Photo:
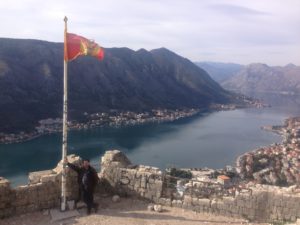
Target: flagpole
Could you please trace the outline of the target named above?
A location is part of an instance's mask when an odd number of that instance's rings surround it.
[[[61,192],[61,211],[65,211],[66,209],[66,181],[67,177],[66,176],[66,168],[67,148],[67,135],[68,129],[67,125],[68,105],[68,94],[67,73],[67,59],[65,54],[67,54],[67,45],[66,41],[67,31],[67,22],[68,20],[66,16],[64,18],[65,27],[64,32],[64,83],[63,104],[63,129],[62,150],[62,161],[63,165],[62,176],[62,180],[61,185],[62,183]]]

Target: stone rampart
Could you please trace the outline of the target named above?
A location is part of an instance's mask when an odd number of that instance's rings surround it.
[[[60,203],[61,189],[61,178],[62,164],[60,163],[52,170],[42,171],[30,173],[29,178],[29,184],[21,186],[15,188],[11,188],[9,180],[0,177],[0,218],[2,218],[14,215],[40,210],[47,209],[55,207],[59,207]],[[77,174],[70,170],[68,170],[67,189],[67,200],[75,199],[78,194]],[[69,162],[76,163],[79,161],[79,157],[74,157],[76,156],[72,155],[68,157]]]
[[[138,196],[153,202],[168,206],[193,210],[199,212],[203,212],[226,216],[246,218],[250,220],[255,220],[267,222],[274,221],[296,221],[300,216],[300,191],[297,186],[293,186],[282,188],[275,186],[254,184],[239,188],[228,189],[220,184],[199,181],[192,178],[183,178],[173,177],[155,167],[137,165],[133,165],[123,153],[117,150],[107,151],[101,159],[101,174],[102,181],[100,189],[108,188],[108,189],[118,193],[122,196]],[[15,188],[10,187],[9,181],[3,178],[0,179],[0,218],[6,217],[18,214],[57,207],[60,205],[61,176],[62,166],[60,162],[57,167],[52,170],[34,172],[29,175],[29,184]],[[68,190],[67,196],[68,200],[76,199],[78,192],[77,175],[73,170],[68,170],[67,188]],[[69,162],[77,163],[80,158],[73,155],[68,157]]]
[[[121,195],[134,195],[146,198],[150,200],[154,200],[161,197],[162,187],[162,172],[158,168],[146,166],[136,166],[132,165],[125,155],[121,152],[117,150],[112,151],[107,151],[106,154],[102,157],[101,164],[101,176],[106,179],[115,190]]]
[[[200,212],[212,213],[227,216],[245,218],[252,220],[264,221],[268,222],[273,221],[296,221],[300,216],[300,191],[295,185],[287,188],[281,188],[276,186],[253,184],[243,188],[238,188],[231,194],[221,187],[214,184],[205,186],[205,191],[203,185],[194,185],[198,182],[185,181],[186,185],[180,187],[176,181],[171,189],[169,183],[171,178],[157,168],[142,166],[138,166],[132,165],[123,153],[114,149],[113,151],[107,151],[101,160],[102,175],[115,189],[121,195],[132,195],[139,196],[152,201],[163,205],[188,209]],[[194,193],[204,192],[209,193],[204,197],[200,197]],[[219,189],[219,195],[215,190]],[[210,190],[210,186],[214,188]]]

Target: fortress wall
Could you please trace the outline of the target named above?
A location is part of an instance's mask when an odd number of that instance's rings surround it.
[[[190,190],[183,193],[182,198],[176,198],[174,194],[170,194],[170,188],[166,183],[165,175],[159,169],[145,166],[136,166],[132,165],[124,154],[116,150],[112,151],[107,151],[101,160],[102,175],[115,189],[121,195],[134,196],[139,196],[149,200],[163,205],[188,209],[199,212],[213,213],[219,215],[243,218],[267,222],[274,221],[296,221],[297,218],[300,218],[300,190],[295,186],[288,188],[283,188],[275,186],[257,184],[244,190],[237,192],[231,196],[226,195],[217,197],[213,195],[204,198],[200,198],[194,195]]]
[[[61,176],[62,166],[60,162],[57,167],[52,170],[41,171],[37,172],[30,173],[29,178],[29,184],[12,188],[8,179],[0,178],[0,218],[2,218],[15,215],[39,210],[47,209],[55,207],[59,207],[60,203],[61,189]],[[77,174],[70,170],[68,170],[67,189],[67,199],[70,200],[75,199],[78,194]],[[78,162],[79,158],[72,155],[68,157],[69,161],[74,163]]]
[[[133,195],[146,198],[153,201],[157,200],[161,197],[163,181],[162,183],[162,172],[158,168],[146,166],[133,166],[124,154],[117,150],[112,151],[107,151],[105,155],[101,158],[101,176],[106,179],[115,190],[121,195]]]
[[[175,187],[168,186],[165,174],[157,168],[148,166],[132,165],[126,156],[120,151],[115,150],[113,151],[107,151],[101,159],[101,177],[104,182],[100,182],[100,186],[97,191],[104,189],[104,183],[108,183],[107,190],[112,190],[123,196],[138,196],[153,202],[167,206],[184,208],[199,212],[213,213],[214,214],[235,217],[239,217],[267,222],[280,220],[293,221],[300,217],[300,191],[295,185],[287,188],[265,185],[255,185],[248,187],[251,191],[242,190],[232,195],[215,196],[212,194],[204,198],[196,195],[190,190],[186,190],[180,195]],[[18,214],[57,207],[60,205],[61,175],[62,166],[60,162],[57,167],[51,170],[42,171],[30,173],[29,178],[29,184],[15,188],[10,187],[9,181],[3,178],[0,179],[0,218],[11,216]],[[68,190],[67,196],[68,200],[72,200],[76,199],[78,192],[77,175],[73,170],[68,170],[67,188]],[[69,162],[78,163],[79,157],[72,155],[68,157]]]

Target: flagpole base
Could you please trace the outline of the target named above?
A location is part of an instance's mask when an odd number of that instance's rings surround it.
[[[62,212],[66,211],[67,208],[66,205],[67,207],[66,202],[66,198],[64,197],[61,198],[60,211]]]

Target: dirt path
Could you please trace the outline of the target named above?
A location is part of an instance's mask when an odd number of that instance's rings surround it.
[[[79,209],[80,215],[79,217],[72,218],[56,222],[51,221],[50,215],[44,215],[48,212],[38,212],[26,214],[2,220],[0,220],[0,225],[65,225],[69,224],[84,225],[180,225],[195,225],[204,224],[211,225],[234,224],[256,224],[254,223],[249,223],[242,219],[235,219],[209,214],[197,213],[187,210],[179,209],[177,208],[163,207],[164,211],[160,213],[147,210],[148,203],[140,200],[128,198],[122,198],[120,202],[116,203],[112,203],[111,198],[102,198],[98,213],[87,216],[85,208]]]

